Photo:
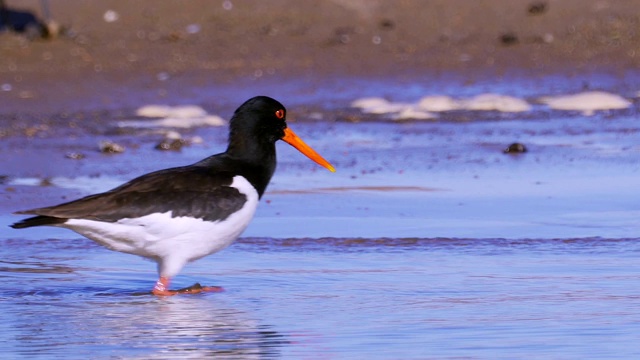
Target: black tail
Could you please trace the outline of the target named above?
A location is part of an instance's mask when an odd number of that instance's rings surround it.
[[[34,217],[28,218],[15,223],[9,226],[15,229],[27,228],[37,226],[51,225],[62,224],[68,220],[64,218],[59,218],[47,216],[36,216]]]

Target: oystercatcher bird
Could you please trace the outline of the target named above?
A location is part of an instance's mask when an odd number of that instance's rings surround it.
[[[11,225],[15,229],[37,226],[54,226],[70,229],[112,250],[141,256],[156,262],[159,277],[151,293],[161,296],[222,290],[218,287],[194,285],[180,290],[169,290],[170,281],[186,264],[221,250],[231,244],[247,227],[276,168],[276,140],[284,140],[317,163],[334,172],[333,166],[302,141],[286,124],[286,109],[281,103],[269,97],[257,96],[238,107],[230,121],[229,142],[226,152],[211,156],[191,165],[162,170],[143,175],[109,191],[54,206],[16,212],[20,214],[36,215]]]

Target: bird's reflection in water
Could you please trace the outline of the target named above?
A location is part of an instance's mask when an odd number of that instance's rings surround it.
[[[251,314],[252,302],[234,303],[227,293],[186,294],[169,297],[156,297],[149,292],[137,293],[149,281],[140,277],[139,261],[120,265],[117,269],[110,257],[103,257],[104,252],[86,240],[66,241],[65,247],[56,240],[37,240],[38,246],[30,246],[30,240],[0,240],[0,280],[7,284],[0,292],[0,306],[3,310],[3,320],[0,324],[0,335],[11,340],[0,346],[0,352],[18,357],[35,356],[58,356],[66,358],[92,358],[97,354],[107,353],[116,358],[156,358],[169,359],[202,358],[214,355],[218,358],[260,358],[279,355],[282,347],[289,343],[286,336],[273,330],[271,326],[261,324]],[[127,288],[118,288],[113,283],[131,285]],[[67,251],[51,251],[59,246]],[[79,253],[84,254],[84,259],[79,258]]]
[[[259,325],[244,312],[227,306],[214,294],[201,295],[187,295],[168,298],[155,298],[151,296],[142,296],[122,302],[102,301],[93,303],[91,311],[79,311],[74,313],[73,323],[91,330],[91,334],[86,334],[86,341],[101,346],[112,346],[115,353],[121,352],[129,358],[140,350],[139,358],[200,358],[224,355],[235,358],[261,358],[265,356],[278,356],[279,347],[287,343],[285,337],[271,330],[269,326]]]
[[[261,325],[246,312],[225,304],[221,294],[185,295],[168,298],[159,298],[150,294],[138,296],[95,292],[89,296],[84,287],[82,293],[76,292],[63,294],[55,290],[44,292],[22,292],[18,297],[24,306],[27,302],[29,311],[9,316],[5,323],[7,330],[2,332],[16,340],[8,351],[13,354],[23,356],[43,354],[66,354],[72,356],[66,358],[90,358],[91,353],[109,354],[116,358],[173,359],[204,358],[214,356],[218,358],[241,358],[246,359],[279,356],[282,347],[289,343],[285,335],[275,332],[269,325]]]

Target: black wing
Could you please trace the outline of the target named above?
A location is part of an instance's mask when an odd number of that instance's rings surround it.
[[[167,169],[144,175],[110,191],[90,196],[59,205],[17,212],[15,214],[30,214],[39,216],[26,219],[11,226],[17,228],[64,223],[68,218],[87,219],[109,222],[115,222],[123,218],[133,218],[155,213],[164,213],[172,210],[172,217],[189,216],[209,221],[223,220],[243,206],[248,198],[237,189],[230,186],[233,180],[233,174],[226,172],[212,172],[208,167],[189,166],[180,168]]]

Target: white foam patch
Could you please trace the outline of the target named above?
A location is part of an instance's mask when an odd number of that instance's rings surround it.
[[[484,111],[516,112],[525,112],[531,110],[531,106],[524,100],[511,96],[487,93],[489,94],[481,94],[465,100],[460,101],[461,106],[460,107],[467,110]]]
[[[556,110],[580,111],[587,116],[593,115],[597,110],[625,109],[631,106],[630,101],[618,95],[601,91],[589,91],[576,94],[545,97],[538,99],[543,103]]]
[[[461,99],[457,100],[450,97],[441,95],[429,96],[424,97],[415,103],[391,102],[383,98],[377,97],[370,97],[358,99],[352,102],[351,106],[360,109],[363,113],[383,115],[386,114],[391,115],[391,118],[396,120],[419,119],[433,119],[438,117],[434,112],[443,112],[457,110],[486,111],[513,112],[523,112],[530,111],[532,107],[528,102],[522,99],[511,96],[487,93],[489,94],[482,94],[466,99]]]
[[[216,115],[208,114],[203,108],[193,105],[174,106],[160,105],[147,105],[138,109],[135,113],[139,116],[153,118],[155,120],[127,120],[118,122],[118,127],[162,127],[185,128],[208,126],[222,126],[226,124],[225,120]]]
[[[136,112],[138,116],[159,118],[168,117],[186,118],[193,117],[199,117],[206,116],[207,112],[201,107],[193,105],[172,106],[164,105],[147,105],[139,108]]]
[[[360,108],[364,113],[375,114],[387,114],[398,113],[403,111],[412,106],[412,104],[406,103],[396,103],[390,102],[384,98],[374,97],[369,98],[364,98],[353,101],[351,104],[352,107]]]
[[[385,106],[390,103],[389,102],[389,101],[383,98],[377,97],[366,97],[368,98],[363,98],[355,100],[351,103],[351,106],[357,108],[363,109],[363,110],[380,106]]]
[[[440,112],[456,110],[460,108],[459,102],[452,98],[448,96],[442,96],[439,95],[435,96],[428,96],[424,97],[417,102],[417,108],[432,112]]]
[[[408,107],[393,115],[391,119],[398,120],[405,120],[414,119],[421,120],[434,119],[438,117],[430,112],[422,110],[418,108]]]

